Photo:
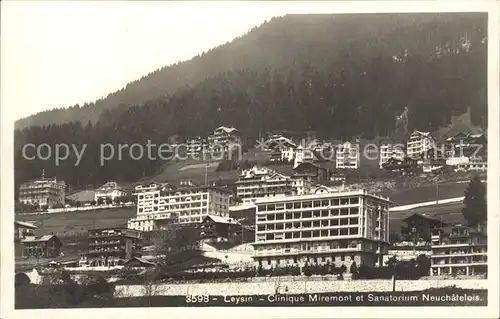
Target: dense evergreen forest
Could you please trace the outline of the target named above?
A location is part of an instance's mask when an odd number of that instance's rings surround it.
[[[238,39],[214,49],[191,60],[158,70],[93,104],[44,112],[20,121],[15,134],[16,162],[16,183],[38,176],[43,168],[47,175],[54,175],[72,184],[97,184],[110,179],[133,181],[157,171],[162,163],[148,160],[134,161],[126,158],[109,162],[104,166],[99,165],[99,145],[109,143],[164,143],[175,134],[183,138],[209,134],[217,125],[231,125],[240,129],[245,140],[254,141],[263,131],[287,129],[296,131],[315,130],[320,138],[349,139],[354,136],[370,139],[376,136],[389,136],[394,132],[397,116],[408,108],[408,129],[433,131],[448,124],[452,115],[459,115],[470,109],[473,123],[483,127],[487,126],[487,18],[486,14],[455,14],[306,15],[287,16],[273,19]],[[25,143],[64,143],[88,146],[79,167],[74,167],[75,161],[67,160],[57,168],[53,161],[29,161],[22,158],[21,149]]]

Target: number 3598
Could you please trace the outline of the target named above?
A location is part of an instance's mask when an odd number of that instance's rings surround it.
[[[208,303],[210,299],[209,296],[192,296],[188,295],[187,297],[186,295],[186,303]]]

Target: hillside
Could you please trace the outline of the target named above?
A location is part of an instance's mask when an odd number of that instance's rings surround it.
[[[34,125],[60,124],[75,121],[86,123],[90,120],[94,123],[99,119],[104,111],[118,107],[125,109],[130,106],[142,104],[150,100],[174,94],[179,89],[195,85],[204,80],[224,73],[247,69],[258,72],[266,69],[286,67],[306,58],[313,66],[322,66],[328,60],[333,61],[355,48],[366,53],[385,53],[388,57],[397,56],[408,52],[427,55],[436,53],[436,46],[443,46],[438,50],[440,55],[450,49],[454,50],[464,32],[470,32],[473,41],[481,41],[485,35],[486,23],[486,15],[478,14],[390,14],[362,15],[351,14],[347,15],[298,15],[275,18],[252,30],[243,36],[197,56],[190,60],[163,67],[130,83],[122,89],[94,102],[41,112],[18,121],[15,128],[22,128]],[[361,63],[353,54],[351,62]],[[363,41],[365,45],[358,47]]]
[[[117,144],[163,144],[174,136],[182,138],[199,135],[206,136],[218,125],[232,125],[240,130],[247,147],[252,146],[260,134],[273,130],[316,131],[318,138],[344,140],[356,137],[371,140],[378,136],[389,136],[400,127],[396,118],[406,113],[405,130],[435,131],[449,125],[452,118],[470,110],[470,124],[487,127],[486,78],[487,43],[486,38],[486,14],[383,14],[379,15],[297,15],[274,19],[240,38],[189,61],[160,70],[132,84],[125,90],[110,96],[101,106],[88,107],[91,120],[100,119],[97,123],[79,122],[45,126],[35,126],[15,131],[15,146],[16,184],[39,175],[43,168],[47,176],[56,176],[73,185],[89,184],[98,185],[108,180],[131,182],[158,174],[166,161],[145,156],[138,160],[130,157],[127,148],[123,157],[115,156],[101,165],[99,158],[101,146],[109,143],[118,148]],[[77,167],[74,154],[57,166],[54,161],[28,160],[22,157],[22,148],[26,143],[55,145],[62,142],[80,148],[86,144],[85,154]],[[71,116],[71,111],[60,110],[55,113],[45,112],[52,123],[60,122],[59,111],[65,120],[90,120]],[[111,97],[120,96],[124,106],[118,107]],[[145,105],[129,107],[142,101]]]

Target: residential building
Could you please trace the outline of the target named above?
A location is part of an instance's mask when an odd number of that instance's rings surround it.
[[[154,184],[136,188],[137,202],[137,217],[128,221],[128,228],[144,231],[152,231],[158,229],[162,229],[169,224],[174,223],[186,224],[187,223],[200,223],[206,215],[214,215],[225,217],[229,216],[230,197],[232,193],[229,189],[209,186],[182,186],[176,189],[164,185]]]
[[[125,227],[108,227],[104,228],[100,228],[90,229],[88,232],[88,253],[82,258],[81,263],[86,263],[91,266],[114,266],[121,265],[136,255],[138,255],[141,247],[141,243],[143,239],[143,235],[140,231],[128,229]]]
[[[241,224],[236,220],[229,217],[225,217],[206,215],[201,224],[201,231],[200,236],[202,242],[216,242],[232,240],[236,237],[241,237]]]
[[[459,225],[432,230],[432,246],[431,265],[430,276],[456,275],[479,275],[487,273],[487,244],[486,227],[480,227],[474,228],[460,225]]]
[[[292,181],[292,186],[293,194],[297,195],[301,195],[308,194],[311,192],[312,184],[312,182],[306,178],[302,178],[304,177],[297,175],[295,175],[291,177]]]
[[[413,159],[420,159],[420,156],[425,152],[435,147],[435,141],[430,132],[423,132],[415,130],[410,136],[407,142],[407,146],[406,153],[407,156]]]
[[[268,149],[272,150],[271,157],[271,161],[289,162],[290,163],[294,161],[296,155],[297,145],[291,140],[285,137],[281,136],[272,136],[267,142],[266,140],[266,145]]]
[[[312,162],[316,160],[316,157],[312,149],[307,146],[304,146],[300,145],[296,148],[295,152],[294,163],[294,169],[300,165],[301,164],[307,162]]]
[[[214,154],[229,153],[241,146],[242,143],[240,133],[237,129],[233,127],[229,127],[221,126],[214,130],[214,133],[208,137],[208,142],[209,150]]]
[[[45,178],[42,173],[42,177],[39,179],[24,183],[20,185],[19,194],[19,202],[24,204],[35,205],[41,208],[52,208],[56,206],[64,206],[65,202],[65,190],[66,186],[64,181],[59,181],[55,178]]]
[[[328,162],[319,163],[303,162],[294,168],[292,178],[297,179],[301,178],[312,183],[317,183],[328,180],[329,173],[330,173],[328,168],[332,164]]]
[[[385,169],[392,172],[398,172],[402,174],[410,174],[415,173],[419,170],[418,161],[409,157],[406,157],[402,160],[400,160],[393,158],[390,159],[382,165],[383,169]]]
[[[336,169],[355,169],[359,168],[360,164],[360,156],[359,145],[348,142],[346,142],[340,146],[336,153]]]
[[[284,266],[294,264],[302,266],[307,262],[319,264],[331,263],[336,266],[346,265],[347,270],[354,261],[357,266],[364,265],[371,266],[380,265],[389,247],[389,207],[392,203],[387,199],[362,190],[350,192],[329,192],[318,194],[269,198],[257,201],[256,221],[255,252],[254,257],[255,263],[267,268],[276,265]]]
[[[122,197],[127,195],[127,191],[116,182],[114,181],[110,181],[96,189],[94,197],[94,199],[96,202],[101,198],[105,200],[105,199],[110,198],[108,199],[114,200],[119,197]]]
[[[60,256],[60,250],[62,243],[56,235],[45,235],[40,237],[30,236],[26,237],[21,240],[22,246],[22,253],[23,257],[49,258],[54,258]]]
[[[35,235],[35,231],[37,228],[36,226],[30,223],[19,221],[15,221],[14,224],[14,235],[15,241],[18,241],[23,239],[27,237],[34,237]]]
[[[187,143],[186,141],[187,147],[186,154],[189,156],[193,156],[200,155],[203,151],[206,143],[202,138],[198,137],[187,140]]]
[[[245,203],[252,202],[259,198],[271,197],[288,194],[292,194],[293,190],[293,186],[292,179],[267,168],[255,166],[252,168],[247,170],[243,170],[238,181],[236,182],[237,192],[237,197],[241,199]]]
[[[407,232],[402,235],[406,237],[403,240],[415,243],[421,242],[426,243],[430,246],[431,238],[431,234],[434,229],[439,229],[448,226],[448,224],[439,219],[431,217],[427,214],[419,214],[415,213],[407,217],[402,220],[406,227]]]
[[[385,144],[380,146],[380,158],[379,165],[381,169],[383,168],[383,164],[387,163],[389,160],[393,158],[397,160],[403,160],[405,157],[404,147],[403,145],[393,144]]]

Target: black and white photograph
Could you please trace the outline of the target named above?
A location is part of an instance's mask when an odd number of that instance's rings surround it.
[[[50,318],[74,316],[173,317],[222,316],[292,318],[394,318],[498,318],[499,162],[498,2],[494,1],[353,1],[349,2],[157,1],[2,1],[1,62],[2,180],[1,184],[2,242],[1,251],[2,317],[14,318],[32,315]]]

